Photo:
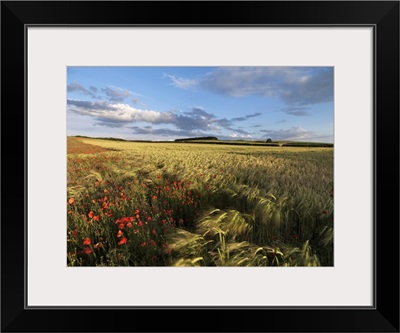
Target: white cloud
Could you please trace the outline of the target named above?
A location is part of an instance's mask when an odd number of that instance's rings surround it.
[[[85,88],[80,84],[76,81],[75,81],[67,85],[67,92],[80,92],[86,95],[88,95],[94,97],[95,97],[94,92],[97,92],[92,89],[89,90]],[[93,88],[92,86],[91,88]]]
[[[172,82],[170,83],[176,87],[180,88],[185,89],[195,88],[199,82],[195,79],[181,78],[174,75],[165,74],[164,76],[170,78]]]
[[[117,87],[107,87],[100,90],[108,97],[110,101],[115,102],[120,102],[124,101],[124,99],[129,97],[133,95],[129,90]]]
[[[253,137],[252,135],[248,134],[233,133],[229,135],[230,138],[237,139],[252,139]]]
[[[127,104],[120,103],[96,102],[69,100],[68,101],[69,110],[79,114],[94,117],[105,125],[108,123],[116,124],[114,123],[127,123],[143,121],[157,124],[158,123],[171,123],[175,115],[169,112],[162,112],[151,110],[143,110],[135,108]]]
[[[305,141],[307,140],[316,138],[317,136],[314,131],[309,131],[301,127],[293,127],[288,129],[274,130],[261,130],[259,131],[266,134],[262,135],[266,138],[270,138],[274,140],[280,140],[301,141]]]
[[[171,79],[173,85],[179,88],[187,89],[192,88],[197,88],[220,94],[231,96],[241,96],[256,95],[277,97],[285,103],[289,105],[306,105],[332,101],[333,99],[333,68],[329,67],[221,67],[197,79],[177,77],[173,75],[164,75]]]

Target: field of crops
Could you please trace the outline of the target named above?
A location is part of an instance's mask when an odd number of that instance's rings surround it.
[[[186,143],[125,142],[68,137],[67,158],[67,266],[333,266],[333,148],[236,146]]]

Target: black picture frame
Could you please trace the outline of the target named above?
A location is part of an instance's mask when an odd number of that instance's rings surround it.
[[[1,1],[1,178],[2,182],[1,201],[1,332],[123,332],[127,331],[150,332],[376,332],[399,332],[399,1],[234,1],[230,2],[206,1],[142,1]],[[27,240],[25,230],[27,215],[27,153],[26,149],[27,131],[25,119],[27,110],[26,99],[26,30],[29,25],[78,25],[87,26],[140,25],[169,26],[210,25],[219,26],[282,25],[305,26],[335,25],[346,26],[370,26],[374,28],[375,67],[374,72],[374,167],[374,303],[372,307],[273,307],[225,308],[211,307],[131,308],[28,308],[25,295],[26,277],[25,248]]]

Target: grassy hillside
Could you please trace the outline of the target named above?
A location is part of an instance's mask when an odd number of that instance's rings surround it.
[[[213,137],[197,138],[176,139],[175,141],[161,141],[139,140],[126,140],[118,138],[111,138],[113,137],[105,138],[92,138],[84,136],[76,136],[77,138],[81,138],[101,140],[121,141],[132,142],[147,142],[170,143],[188,143],[213,144],[236,145],[266,146],[293,147],[331,147],[335,146],[331,143],[309,142],[287,141],[274,141],[270,142],[264,141],[242,140],[219,140]]]

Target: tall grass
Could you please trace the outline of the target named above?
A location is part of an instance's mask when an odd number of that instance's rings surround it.
[[[139,143],[77,138],[68,138],[68,208],[67,223],[68,265],[73,266],[249,266],[333,266],[333,148],[233,146],[179,143]]]

